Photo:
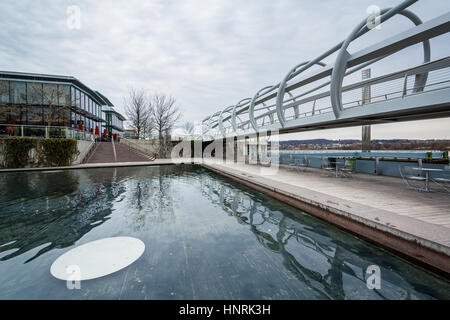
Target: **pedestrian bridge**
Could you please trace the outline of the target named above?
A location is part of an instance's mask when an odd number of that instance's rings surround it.
[[[250,135],[271,130],[276,130],[283,133],[404,121],[450,117],[450,56],[431,61],[430,39],[444,35],[450,31],[450,12],[425,22],[407,8],[418,0],[407,0],[392,8],[382,9],[379,14],[367,17],[353,29],[346,39],[314,59],[300,63],[292,68],[279,83],[262,88],[253,95],[241,100],[235,104],[219,110],[202,121],[202,136],[205,141]],[[381,64],[388,56],[420,43],[424,59],[411,67],[372,78],[348,84],[346,80],[350,75],[375,63]],[[414,24],[410,29],[351,54],[347,50],[351,43],[378,25],[399,14]],[[335,53],[336,57],[334,65],[327,65],[321,61]],[[393,70],[387,64],[384,69]]]

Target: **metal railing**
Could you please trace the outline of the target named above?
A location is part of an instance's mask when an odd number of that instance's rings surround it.
[[[296,127],[296,120],[334,112],[334,120],[340,120],[346,109],[412,96],[417,94],[450,88],[449,57],[430,62],[430,39],[449,32],[450,12],[423,23],[413,12],[406,9],[416,1],[406,0],[396,6],[381,10],[380,24],[397,15],[401,15],[409,19],[415,26],[408,30],[352,54],[346,51],[350,43],[372,29],[368,26],[369,17],[363,19],[348,36],[346,39],[314,59],[302,62],[289,71],[280,83],[264,87],[251,98],[246,98],[211,115],[203,120],[203,137],[213,139],[252,133],[267,129]],[[423,63],[408,69],[343,86],[343,79],[359,70],[366,68],[406,48],[419,43],[423,45]],[[334,65],[325,65],[322,60],[338,52]],[[361,98],[361,89],[371,87],[371,99]],[[318,70],[304,76],[305,72],[313,66],[319,66]],[[326,118],[331,126],[332,118],[327,115]],[[293,80],[300,75],[300,79]]]
[[[143,140],[133,139],[121,138],[119,143],[122,143],[126,145],[130,148],[134,149],[142,153],[151,157],[156,157],[158,152],[158,142],[151,140]]]
[[[78,140],[91,141],[95,141],[95,135],[85,131],[79,131],[76,129],[64,126],[53,126],[31,125],[0,124],[0,137],[25,137],[48,138],[73,138]]]

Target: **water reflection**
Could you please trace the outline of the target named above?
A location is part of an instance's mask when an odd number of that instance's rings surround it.
[[[63,248],[71,246],[84,235],[107,220],[111,213],[112,201],[124,192],[124,188],[111,177],[111,172],[98,170],[92,177],[92,171],[85,170],[81,171],[66,171],[58,173],[18,173],[3,175],[0,184],[1,189],[6,191],[0,197],[0,244],[4,244],[0,249],[0,253],[14,249],[14,251],[3,256],[0,260],[7,260],[13,258],[42,245],[48,244],[24,263],[32,261],[44,253],[56,248]],[[11,188],[11,184],[17,187]]]
[[[255,192],[242,187],[236,188],[236,184],[211,173],[202,175],[201,183],[203,195],[208,198],[240,223],[247,225],[260,244],[269,250],[280,255],[284,266],[298,280],[304,283],[315,292],[316,297],[322,299],[389,299],[448,298],[449,292],[442,285],[446,283],[435,278],[412,265],[392,256],[380,248],[374,247],[328,224],[288,206],[261,195],[255,196]],[[366,286],[366,271],[369,266],[375,264],[381,267],[382,289],[369,290]],[[422,283],[430,286],[425,289]],[[435,289],[432,284],[437,284]]]
[[[0,195],[0,260],[8,260],[30,251],[28,262],[55,248],[68,248],[89,232],[94,231],[92,238],[113,236],[121,232],[140,238],[152,249],[147,251],[139,261],[123,274],[117,273],[109,278],[91,282],[92,288],[82,292],[80,298],[113,296],[120,291],[132,298],[149,296],[159,298],[175,290],[182,297],[193,298],[187,288],[195,285],[200,295],[222,298],[227,295],[218,293],[216,283],[207,281],[213,276],[229,273],[237,277],[227,283],[222,278],[220,286],[226,286],[240,298],[278,297],[269,290],[260,288],[261,280],[256,276],[247,284],[243,278],[257,272],[269,277],[280,276],[282,287],[293,291],[282,298],[303,297],[321,299],[379,299],[450,298],[447,283],[388,253],[332,226],[282,203],[199,167],[179,165],[175,166],[111,168],[67,171],[56,173],[23,173],[0,175],[0,188],[5,191]],[[382,290],[369,290],[366,286],[366,268],[373,264],[381,266]],[[22,274],[7,270],[8,261],[5,265],[3,282],[10,281],[5,287],[12,292],[10,296],[15,297],[14,289],[21,286]],[[51,263],[51,254],[38,260],[46,274]],[[231,258],[228,254],[241,249],[247,256],[235,255]],[[61,291],[54,297],[69,296],[73,293]],[[138,288],[136,282],[149,287],[147,291]],[[260,268],[253,265],[256,260],[264,266]],[[38,267],[30,263],[24,270]],[[232,229],[216,228],[222,224]],[[47,284],[57,289],[57,282]]]
[[[0,252],[13,251],[1,257],[0,261],[13,258],[40,246],[48,244],[24,263],[29,262],[54,248],[65,248],[70,246],[94,228],[98,227],[108,220],[114,203],[121,203],[127,194],[127,207],[137,209],[128,211],[135,227],[139,229],[145,227],[145,222],[163,222],[174,218],[173,210],[167,210],[173,203],[170,178],[182,175],[185,170],[192,170],[186,166],[165,166],[150,169],[139,167],[56,171],[15,173],[1,174],[0,179],[0,241]]]

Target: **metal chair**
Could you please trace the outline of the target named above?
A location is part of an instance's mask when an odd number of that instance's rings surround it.
[[[407,188],[416,190],[421,191],[426,191],[425,186],[426,178],[423,170],[420,170],[420,167],[404,166],[399,166],[399,171],[402,178]]]
[[[289,155],[289,160],[288,165],[295,168],[296,166],[296,158],[295,160],[292,154]]]
[[[450,192],[450,170],[445,170],[437,176],[433,176],[429,179],[433,182],[439,187],[443,190],[447,192]]]
[[[328,172],[332,172],[336,170],[336,168],[330,165],[328,158],[323,158],[322,156],[321,161],[321,169],[322,169]],[[328,174],[326,174],[324,175],[328,176]]]
[[[344,161],[344,165],[343,167],[339,169],[345,178],[346,177],[351,177],[351,174],[355,172],[355,166],[354,162],[350,160],[345,158]]]
[[[306,156],[305,156],[301,159],[297,159],[296,161],[296,165],[298,169],[302,171],[306,171],[306,169],[309,165],[309,162]]]

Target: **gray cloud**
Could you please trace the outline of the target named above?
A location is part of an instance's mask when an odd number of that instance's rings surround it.
[[[4,70],[73,75],[89,86],[102,92],[123,112],[123,98],[131,86],[148,89],[153,92],[164,92],[175,96],[186,120],[201,120],[207,115],[253,94],[261,87],[278,82],[291,67],[301,61],[313,58],[343,39],[366,14],[366,8],[373,4],[382,7],[392,6],[394,2],[369,0],[353,1],[302,1],[298,0],[266,1],[255,0],[191,1],[86,1],[3,1],[0,5],[0,69]],[[396,17],[380,30],[351,45],[353,50],[410,27],[410,22]],[[446,0],[418,1],[411,8],[426,21],[448,11],[450,6]],[[67,15],[66,10],[68,5],[77,5],[81,8],[82,25],[80,30],[70,30],[66,25]],[[432,42],[433,58],[448,55],[450,47],[450,37],[446,35]],[[447,128],[450,123],[448,119],[435,121],[442,130],[431,131],[438,136],[449,136]],[[330,132],[324,131],[295,136],[328,136]],[[420,50],[411,47],[413,57],[420,59]],[[405,62],[401,55],[391,59],[400,65]],[[355,128],[341,131],[343,136],[355,133]],[[419,125],[424,129],[429,128],[430,122]],[[374,74],[383,72],[381,64]],[[407,134],[393,130],[391,134]]]

